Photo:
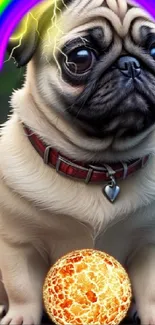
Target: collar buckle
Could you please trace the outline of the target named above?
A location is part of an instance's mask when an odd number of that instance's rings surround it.
[[[49,158],[50,150],[52,150],[51,146],[47,146],[45,149],[44,154],[44,158],[43,156],[44,163],[48,165],[49,161]]]
[[[90,181],[93,173],[93,169],[91,168],[86,168],[70,161],[63,157],[59,154],[57,160],[56,165],[55,167],[58,174],[66,174],[60,170],[61,164],[61,163],[65,163],[68,167],[73,167],[78,169],[76,170],[87,171],[88,171],[85,179],[85,183],[88,184]],[[66,175],[70,178],[74,178],[74,179],[76,178],[68,174]],[[79,180],[79,178],[76,179]]]

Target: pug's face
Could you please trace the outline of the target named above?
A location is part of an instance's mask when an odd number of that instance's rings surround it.
[[[90,136],[101,138],[109,137],[118,138],[135,137],[150,128],[155,122],[155,24],[147,14],[141,9],[124,0],[71,0],[62,3],[53,27],[52,12],[52,7],[45,11],[40,19],[39,33],[33,32],[23,40],[23,45],[14,51],[14,55],[20,66],[26,64],[33,56],[36,75],[36,86],[41,97],[50,109],[56,110],[80,130]]]

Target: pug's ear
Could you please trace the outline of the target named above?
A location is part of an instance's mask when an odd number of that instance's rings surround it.
[[[31,27],[31,31],[28,32],[24,34],[23,32],[23,36],[19,38],[13,37],[10,40],[7,49],[8,54],[12,56],[15,60],[18,68],[25,66],[31,59],[33,56],[37,48],[38,44],[39,38],[38,34],[36,30],[32,25]]]
[[[47,29],[48,26],[51,21],[52,13],[52,9],[51,9],[48,4],[48,9],[47,9],[39,15],[40,16],[36,18],[35,19],[33,15],[29,15],[29,17],[24,21],[22,26],[18,27],[18,30],[15,31],[15,36],[10,39],[7,50],[10,55],[15,59],[19,68],[26,65],[31,59],[35,53],[42,38]],[[23,30],[23,35],[21,31],[21,30]],[[16,35],[20,35],[17,38]]]

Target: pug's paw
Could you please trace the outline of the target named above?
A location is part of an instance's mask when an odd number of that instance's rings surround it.
[[[9,308],[9,310],[5,316],[0,320],[0,325],[39,325],[41,322],[41,312],[40,310],[39,312],[37,307],[36,309],[34,305],[24,305],[18,304],[20,305],[15,305]]]
[[[0,320],[3,318],[6,313],[6,306],[1,304],[0,305]]]

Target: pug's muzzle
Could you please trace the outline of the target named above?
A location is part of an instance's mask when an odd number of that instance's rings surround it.
[[[134,136],[148,128],[155,122],[155,81],[153,76],[137,58],[133,56],[124,55],[119,57],[112,67],[107,70],[106,73],[102,73],[101,69],[96,70],[88,79],[86,88],[78,99],[73,105],[70,105],[69,113],[72,117],[74,116],[77,124],[89,135],[98,137],[113,136],[119,137],[123,136]]]

